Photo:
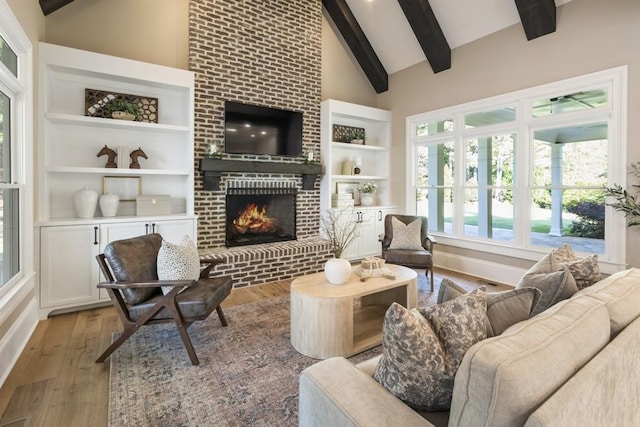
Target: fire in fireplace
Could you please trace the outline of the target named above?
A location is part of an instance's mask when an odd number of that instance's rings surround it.
[[[227,247],[284,241],[296,239],[296,196],[297,192],[295,188],[229,188],[226,197],[226,243]]]

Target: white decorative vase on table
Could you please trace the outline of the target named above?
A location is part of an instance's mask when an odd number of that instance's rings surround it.
[[[334,285],[342,285],[348,281],[352,271],[351,265],[348,260],[340,258],[331,258],[325,263],[324,272],[328,282]]]
[[[119,195],[111,193],[101,195],[99,199],[99,204],[103,217],[112,217],[116,216],[119,204]]]
[[[73,201],[75,210],[77,217],[82,218],[92,218],[95,214],[98,202],[98,193],[85,187],[85,188],[76,192],[73,197]]]
[[[360,196],[360,201],[361,205],[365,206],[369,206],[373,205],[375,200],[373,194],[371,193],[361,193]]]

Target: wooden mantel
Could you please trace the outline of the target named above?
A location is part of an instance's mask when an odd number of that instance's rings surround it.
[[[318,175],[322,174],[322,165],[318,164],[314,164],[249,160],[236,160],[204,158],[200,162],[200,170],[203,174],[204,179],[203,186],[204,190],[211,191],[215,191],[219,190],[219,184],[222,173],[227,172],[233,172],[289,174],[296,175],[302,175],[302,186],[303,190],[313,190],[315,181]]]

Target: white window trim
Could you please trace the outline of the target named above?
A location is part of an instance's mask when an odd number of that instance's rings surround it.
[[[531,157],[533,130],[543,127],[560,127],[569,123],[574,124],[577,120],[585,122],[600,119],[606,114],[610,118],[608,153],[611,160],[608,173],[608,187],[618,183],[625,188],[628,167],[626,155],[627,139],[627,65],[585,75],[433,111],[406,117],[406,163],[408,167],[406,182],[406,211],[415,214],[416,175],[415,148],[419,143],[453,141],[459,147],[463,138],[508,132],[515,132],[517,136],[517,164],[528,165]],[[528,117],[533,101],[545,97],[594,87],[606,87],[609,91],[609,102],[607,106],[596,110],[588,110],[536,118]],[[526,227],[513,227],[519,231],[514,236],[514,243],[472,239],[467,236],[433,233],[442,244],[483,252],[530,260],[539,260],[544,253],[548,252],[548,248],[524,247],[523,243],[528,239]],[[605,257],[599,258],[602,271],[610,273],[626,268],[626,222],[623,215],[607,205],[605,209],[606,223]],[[464,121],[464,114],[506,107],[516,105],[516,121],[469,129],[460,128]],[[452,118],[457,122],[454,132],[418,137],[413,137],[415,126],[425,122],[432,122]],[[518,167],[518,183],[527,183],[523,188],[515,186],[514,191],[516,197],[525,197],[529,189],[529,167]],[[528,223],[530,214],[527,203],[518,203],[514,215],[514,222]],[[461,150],[456,149],[456,165],[463,165]],[[463,168],[456,167],[456,182],[463,178]]]

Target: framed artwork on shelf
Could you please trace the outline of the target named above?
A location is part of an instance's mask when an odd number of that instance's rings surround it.
[[[103,194],[107,194],[109,193],[116,194],[120,197],[120,201],[135,201],[137,196],[141,194],[141,176],[103,176]]]

